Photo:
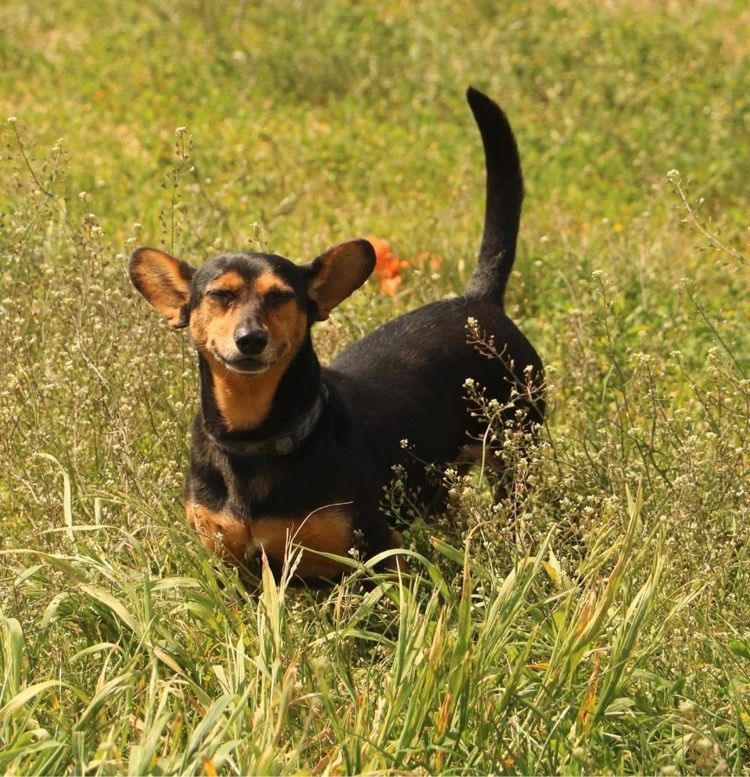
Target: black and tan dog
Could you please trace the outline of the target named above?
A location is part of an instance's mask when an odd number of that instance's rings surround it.
[[[198,352],[202,403],[192,428],[192,452],[185,501],[188,519],[206,546],[227,560],[244,566],[263,549],[277,574],[290,539],[304,550],[296,574],[309,582],[339,577],[346,568],[314,551],[345,555],[358,541],[367,557],[400,544],[381,509],[381,501],[395,465],[403,465],[409,485],[426,505],[434,501],[437,486],[425,474],[425,463],[445,464],[456,460],[464,448],[482,432],[482,422],[470,413],[464,382],[470,377],[506,406],[509,421],[522,415],[529,426],[543,420],[542,363],[532,346],[504,312],[503,298],[515,255],[523,189],[517,146],[504,113],[488,97],[470,88],[467,96],[483,139],[488,176],[485,224],[478,264],[462,297],[430,304],[390,321],[347,349],[327,369],[318,364],[309,329],[368,279],[376,262],[371,244],[363,240],[341,243],[302,267],[278,255],[255,253],[225,254],[197,269],[155,248],[138,248],[128,268],[134,286],[175,327],[187,327]],[[467,318],[474,318],[503,358],[488,358],[467,342]]]

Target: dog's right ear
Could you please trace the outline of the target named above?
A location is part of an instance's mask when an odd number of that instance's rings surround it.
[[[136,288],[153,307],[166,318],[173,328],[187,327],[189,320],[189,307],[191,283],[195,269],[186,263],[158,249],[147,247],[140,247],[132,254],[128,267],[128,273],[131,281]]]

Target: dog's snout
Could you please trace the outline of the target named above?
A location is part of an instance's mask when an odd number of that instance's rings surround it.
[[[238,349],[243,355],[252,356],[260,354],[264,349],[268,342],[268,333],[263,329],[241,326],[235,333],[235,343]]]

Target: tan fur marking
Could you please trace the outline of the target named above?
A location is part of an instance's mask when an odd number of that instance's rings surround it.
[[[264,372],[252,375],[236,373],[218,360],[212,351],[211,346],[218,347],[220,354],[233,350],[234,334],[244,314],[242,305],[237,305],[225,310],[205,296],[191,316],[190,331],[196,346],[207,359],[213,378],[214,393],[218,408],[229,431],[250,430],[260,425],[269,413],[280,380],[305,338],[307,318],[295,300],[269,309],[260,315],[259,322],[267,328],[269,335],[269,349],[278,354],[276,361]],[[259,285],[268,291],[274,288],[285,289],[290,288],[273,272],[262,273],[254,285],[254,293],[259,294]],[[215,288],[233,288],[235,283],[246,284],[238,273],[229,271],[215,281]]]
[[[399,554],[395,554],[387,559],[383,564],[384,568],[392,572],[396,572],[402,569],[405,569],[405,564],[401,559]],[[401,532],[391,528],[390,533],[393,548],[401,548],[403,545],[403,538]]]
[[[346,556],[352,544],[352,533],[351,520],[343,507],[328,507],[311,512],[308,516],[293,518],[258,518],[247,522],[216,512],[192,502],[187,502],[186,509],[188,521],[198,534],[205,547],[228,563],[242,566],[244,562],[262,549],[270,560],[279,566],[283,563],[287,545]],[[311,552],[303,552],[295,573],[303,578],[338,577],[347,567]]]
[[[214,290],[223,290],[236,292],[240,292],[246,287],[246,283],[243,277],[235,271],[230,270],[224,273],[218,278],[211,282],[206,288],[207,291]]]
[[[211,355],[206,354],[212,373],[215,397],[219,411],[229,431],[249,430],[258,427],[269,414],[275,393],[281,378],[293,356],[293,352],[289,352],[264,372],[256,375],[244,375],[233,372]]]
[[[293,291],[288,285],[273,272],[264,272],[255,281],[253,290],[255,294],[261,297],[270,291],[274,290],[285,291]]]
[[[256,551],[249,523],[212,511],[207,508],[189,501],[186,505],[186,513],[189,524],[195,529],[206,549],[218,555],[224,562],[241,565],[251,555]]]
[[[321,551],[346,557],[352,545],[352,535],[351,520],[342,507],[330,507],[317,510],[302,518],[263,518],[252,521],[253,536],[256,547],[263,549],[268,558],[280,565],[283,561],[285,551],[288,541],[293,547],[298,546],[314,551]],[[347,570],[345,566],[311,552],[303,552],[295,574],[308,578],[323,577],[337,577]]]

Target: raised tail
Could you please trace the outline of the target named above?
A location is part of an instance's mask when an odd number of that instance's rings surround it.
[[[466,287],[465,295],[486,299],[502,306],[508,279],[514,263],[523,194],[523,181],[518,150],[513,133],[506,115],[492,100],[482,93],[470,87],[467,92],[467,98],[482,137],[486,166],[486,197],[484,230],[477,265]]]

